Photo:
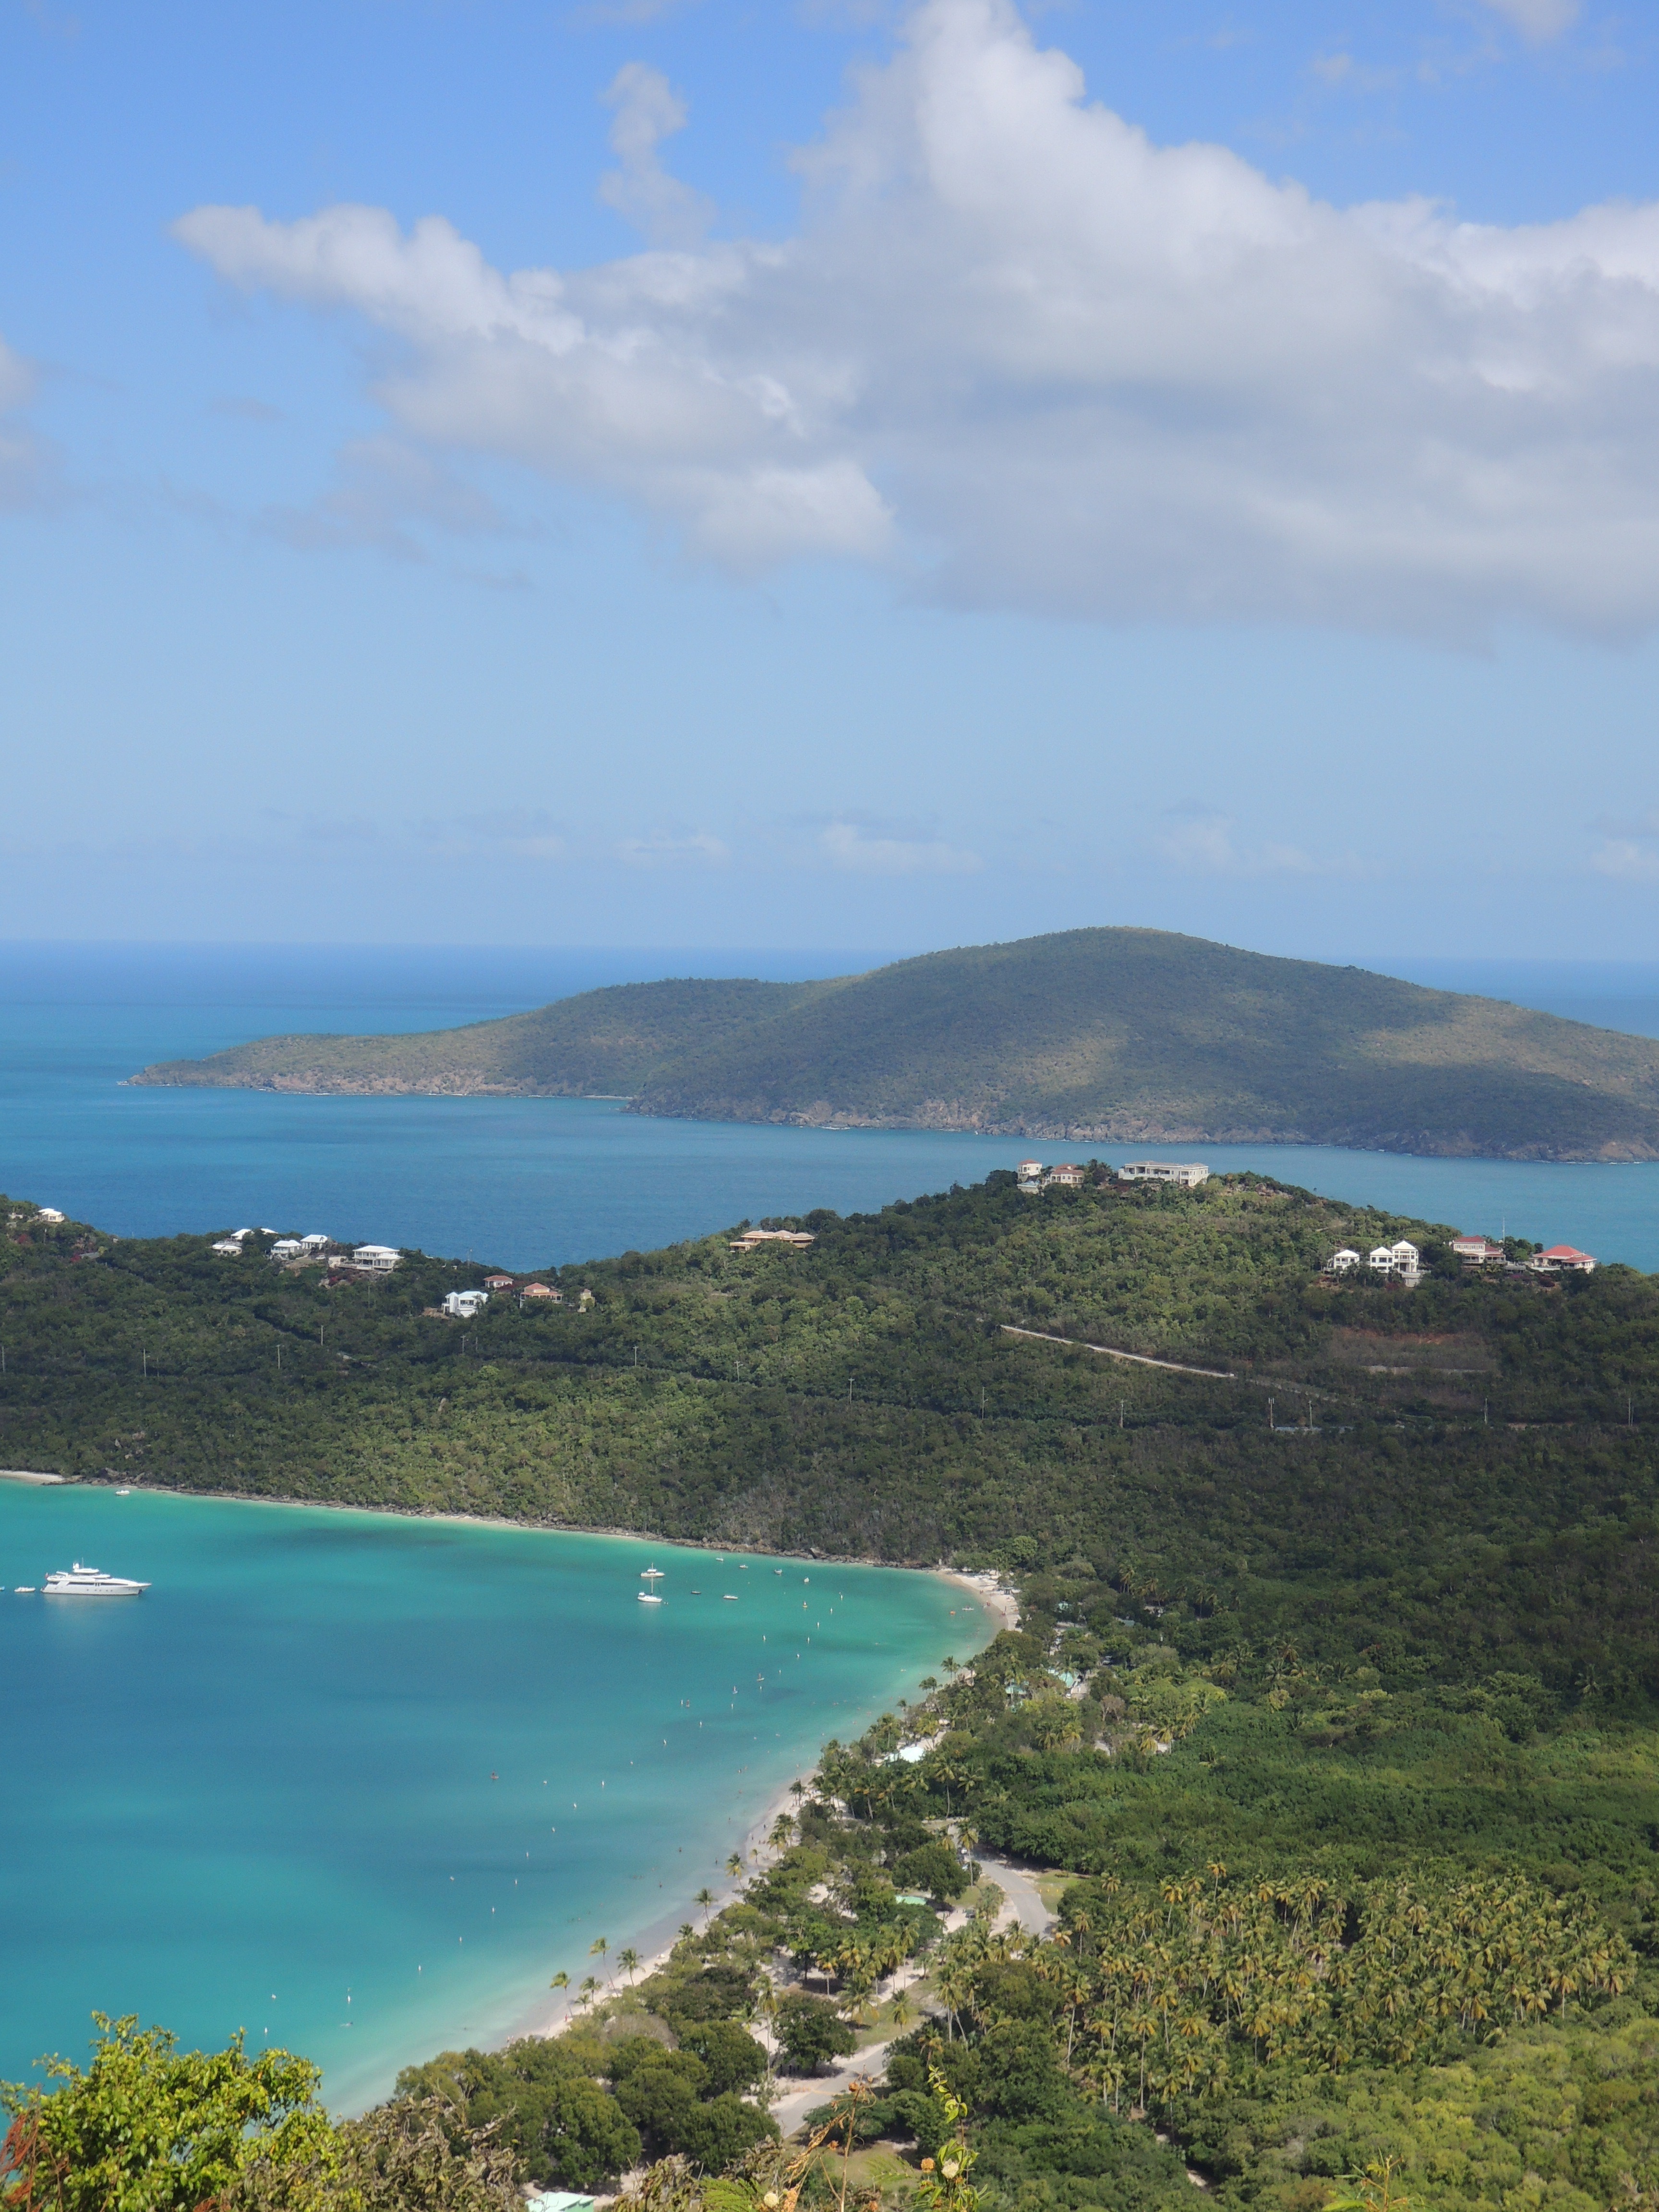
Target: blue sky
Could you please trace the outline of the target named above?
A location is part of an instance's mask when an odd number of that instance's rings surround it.
[[[0,936],[919,948],[1097,922],[1144,922],[1310,956],[1652,957],[1659,889],[1659,196],[1655,13],[1538,0],[1284,6],[731,0],[335,0],[272,8],[0,0],[0,536],[8,784]]]

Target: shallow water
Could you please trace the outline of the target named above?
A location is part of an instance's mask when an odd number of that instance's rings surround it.
[[[359,2106],[387,2088],[398,2066],[520,2025],[561,1968],[580,1981],[600,1934],[616,1952],[663,1912],[686,1917],[758,1817],[830,1735],[850,1736],[951,1654],[963,1657],[991,1632],[976,1600],[942,1578],[906,1572],[709,1553],[634,1541],[348,1512],[0,1482],[0,1674],[7,1719],[8,1785],[0,1797],[7,1970],[0,1978],[0,2078],[21,2079],[42,2051],[83,2057],[93,2008],[167,2023],[190,2045],[220,2045],[236,2028],[316,2057],[336,2108]],[[15,1593],[75,1559],[154,1583],[139,1599],[72,1601]],[[660,1607],[637,1603],[642,1567],[661,1566]]]

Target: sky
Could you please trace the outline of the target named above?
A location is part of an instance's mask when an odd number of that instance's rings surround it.
[[[1659,950],[1659,9],[1564,0],[1006,1],[749,0],[0,0],[0,703],[5,740],[0,939],[921,949],[1099,923],[1139,923],[1316,958],[1651,958]]]

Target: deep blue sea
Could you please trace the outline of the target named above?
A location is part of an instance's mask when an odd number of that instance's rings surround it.
[[[0,1657],[8,1778],[0,1802],[4,1972],[0,1975],[0,2078],[21,2079],[43,2051],[83,2057],[93,2008],[167,2023],[190,2045],[220,2045],[236,2028],[316,2057],[335,2108],[359,2106],[389,2087],[398,2066],[548,2017],[553,1972],[587,1973],[595,1937],[649,1949],[684,1917],[699,1887],[730,1888],[724,1862],[830,1735],[851,1736],[947,1656],[967,1656],[990,1632],[978,1601],[939,1577],[712,1553],[620,1540],[330,1510],[0,1481]],[[141,1598],[72,1601],[15,1592],[76,1559],[154,1584]],[[642,1568],[661,1567],[660,1607],[637,1602]]]
[[[149,1060],[195,1054],[277,1030],[412,1030],[486,1018],[596,985],[680,972],[793,976],[851,972],[885,957],[866,952],[501,951],[477,949],[64,947],[0,945],[0,1187],[126,1236],[258,1225],[410,1245],[521,1269],[653,1246],[748,1219],[823,1206],[850,1212],[979,1178],[1030,1149],[1021,1140],[917,1133],[805,1131],[641,1119],[600,1101],[289,1097],[248,1092],[133,1090],[121,1079]],[[1571,1242],[1609,1260],[1659,1269],[1659,1164],[1559,1166],[1420,1159],[1310,1147],[1183,1147],[1217,1167],[1247,1167],[1467,1230]],[[1479,990],[1587,1020],[1659,1036],[1659,963],[1376,963],[1436,986]]]

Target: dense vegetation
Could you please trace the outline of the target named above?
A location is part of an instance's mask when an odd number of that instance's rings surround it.
[[[676,981],[595,991],[512,1018],[411,1037],[278,1037],[145,1070],[135,1081],[319,1091],[508,1091],[632,1096],[637,1111],[711,1119],[969,1128],[1082,1141],[1265,1140],[1319,1142],[1428,1153],[1537,1158],[1653,1158],[1659,1150],[1659,1047],[1645,1041],[1474,996],[1433,991],[1358,969],[1262,956],[1164,932],[1092,929],[925,956],[827,983]]]
[[[659,1064],[738,1033],[757,1020],[785,1012],[823,986],[678,978],[653,984],[626,985],[578,994],[531,1012],[435,1032],[367,1036],[329,1035],[272,1036],[198,1060],[161,1063],[132,1077],[140,1085],[241,1087],[306,1092],[399,1092],[629,1097]]]
[[[408,1506],[484,1510],[876,1557],[996,1565],[1021,1585],[1022,1624],[854,1746],[832,1746],[738,1902],[683,1938],[659,1973],[594,1989],[567,2036],[413,2069],[382,2114],[223,2180],[225,2203],[483,2206],[500,2171],[582,2187],[643,2160],[629,2212],[825,2212],[838,2187],[919,2197],[922,2212],[1151,2212],[1193,2201],[1189,2168],[1231,2212],[1318,2212],[1350,2185],[1361,2202],[1592,2212],[1659,2202],[1659,1650],[1654,1606],[1659,1282],[1614,1267],[1571,1279],[1462,1271],[1437,1230],[1239,1176],[1187,1193],[1099,1184],[1029,1198],[1000,1176],[982,1186],[847,1221],[813,1216],[811,1249],[733,1254],[726,1237],[561,1271],[562,1307],[495,1301],[472,1323],[426,1319],[421,1309],[483,1271],[414,1255],[387,1281],[327,1286],[321,1271],[213,1255],[199,1237],[121,1244],[12,1206],[1,1312],[3,1455],[10,1464]],[[880,2041],[869,2094],[836,2103],[832,2138],[890,2146],[816,2165],[773,2142],[755,2087],[845,2046],[849,2019]],[[994,1926],[964,1855],[973,1847],[1055,1870],[1060,1927],[1046,1940]],[[1321,1279],[1326,1255],[1405,1233],[1423,1245],[1429,1272],[1417,1288]],[[270,2131],[305,2109],[293,2083],[270,2079]],[[173,2182],[120,2202],[182,2205]],[[1180,1364],[1128,1365],[1091,1344]]]

